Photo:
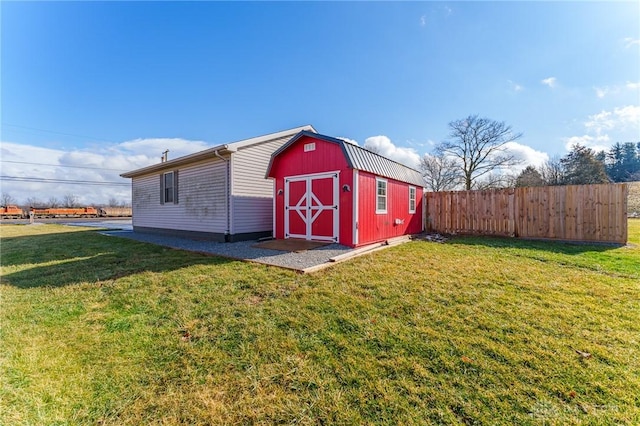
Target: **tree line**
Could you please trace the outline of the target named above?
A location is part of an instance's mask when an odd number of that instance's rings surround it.
[[[69,193],[60,198],[60,199],[54,196],[49,197],[46,201],[33,196],[26,198],[22,204],[22,207],[47,208],[72,208],[85,207],[79,201],[79,197],[75,194]],[[18,201],[9,193],[3,192],[0,196],[0,205],[4,206],[13,205],[19,205]],[[114,197],[110,197],[106,206],[111,207],[130,207],[130,205],[124,201],[120,201]],[[88,204],[95,207],[104,206],[106,205],[98,203]]]
[[[517,177],[514,183],[515,187],[528,186],[594,184],[616,182],[628,182],[640,180],[640,142],[628,142],[622,143],[618,142],[612,146],[609,151],[596,151],[578,144],[573,146],[570,152],[565,157],[552,159],[538,168],[531,166],[526,167]]]
[[[473,115],[450,122],[448,139],[436,146],[433,153],[423,156],[419,167],[425,179],[427,190],[434,191],[465,190],[510,187],[606,183],[613,182],[627,182],[640,180],[640,142],[615,143],[610,150],[597,152],[579,144],[574,145],[565,157],[551,159],[539,167],[528,166],[517,175],[509,172],[514,166],[522,165],[522,160],[517,158],[509,149],[509,143],[517,140],[522,137],[522,133],[513,131],[506,123]]]

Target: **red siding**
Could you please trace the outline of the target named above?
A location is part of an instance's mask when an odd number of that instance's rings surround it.
[[[376,214],[377,193],[376,176],[370,173],[360,171],[358,182],[358,202],[359,206],[358,215],[358,228],[359,234],[358,245],[364,245],[402,235],[420,233],[422,229],[423,203],[423,188],[416,186],[416,206],[415,213],[409,213],[409,184],[385,178],[387,182],[387,214]],[[400,219],[404,223],[396,224],[396,219]]]
[[[348,165],[341,148],[337,144],[307,137],[303,137],[275,158],[272,165],[270,176],[275,177],[275,238],[284,239],[284,177],[294,176],[335,171],[339,171],[339,240],[341,244],[352,245],[353,203],[353,191],[351,187],[353,183],[352,170],[348,168]],[[304,152],[304,145],[312,142],[316,144],[315,150]],[[343,191],[344,185],[348,185],[351,191],[347,192]],[[282,190],[282,195],[277,194]]]
[[[358,190],[356,195],[353,186],[353,171],[349,168],[340,145],[310,137],[304,136],[297,141],[273,160],[270,176],[275,178],[275,224],[274,237],[280,239],[284,239],[284,219],[285,215],[284,202],[284,177],[323,173],[335,171],[339,172],[339,243],[350,246],[360,246],[407,234],[420,233],[423,228],[423,187],[416,187],[416,206],[415,213],[409,213],[409,184],[385,178],[387,182],[387,214],[376,214],[377,191],[376,182],[376,175],[358,170]],[[357,224],[358,228],[358,240],[356,245],[353,240],[353,230],[355,225],[353,196],[357,196],[358,210]],[[315,150],[304,152],[304,144],[315,143]],[[349,191],[344,191],[345,184],[349,186]],[[395,224],[398,218],[401,223]]]

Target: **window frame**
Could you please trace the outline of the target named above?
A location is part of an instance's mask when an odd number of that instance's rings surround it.
[[[409,200],[408,198],[409,206],[408,204],[409,210],[409,214],[414,214],[416,213],[416,209],[417,203],[416,204],[417,196],[417,190],[415,186],[410,186],[408,187],[409,191]]]
[[[175,172],[171,171],[163,173],[163,184],[164,182],[163,189],[164,187],[163,196],[163,202],[166,204],[174,204],[174,173]],[[171,179],[171,184],[169,187],[167,184],[167,179],[170,175]]]
[[[376,176],[376,190],[375,194],[376,198],[376,207],[375,214],[388,214],[388,181],[385,179]],[[384,185],[384,194],[380,194],[380,189],[381,189],[380,185],[382,182]],[[383,198],[384,202],[384,209],[380,209],[380,202]]]
[[[164,172],[160,174],[160,205],[169,204],[178,204],[178,173],[177,169],[172,171]],[[171,186],[167,185],[167,181],[170,174],[171,178]]]

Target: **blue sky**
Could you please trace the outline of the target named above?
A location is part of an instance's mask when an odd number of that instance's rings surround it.
[[[409,2],[257,2],[115,2],[1,3],[2,175],[94,180],[121,181],[116,170],[127,170],[157,162],[163,149],[170,148],[172,157],[219,144],[308,124],[327,135],[352,139],[363,145],[374,145],[393,158],[411,164],[447,137],[448,122],[475,114],[506,122],[525,136],[512,148],[531,164],[566,154],[568,145],[578,142],[601,150],[618,141],[640,140],[640,4],[636,2]],[[61,186],[56,190],[80,194],[84,202],[105,202],[107,197],[129,198],[127,186]],[[31,194],[46,200],[52,184],[2,180],[2,189],[21,201]],[[25,164],[29,162],[114,169],[110,171]]]

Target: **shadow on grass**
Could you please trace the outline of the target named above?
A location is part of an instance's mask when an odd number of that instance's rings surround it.
[[[13,236],[9,237],[3,236],[0,240],[2,267],[17,266],[30,263],[42,263],[92,255],[96,253],[94,248],[96,241],[84,240],[87,235],[95,234],[102,230],[69,230],[71,231],[28,235]]]
[[[58,287],[74,285],[81,283],[113,280],[146,271],[155,272],[167,272],[198,264],[219,265],[232,262],[232,260],[219,257],[209,256],[124,239],[108,237],[93,231],[77,231],[72,232],[2,238],[1,262],[5,272],[2,277],[2,284],[24,289],[38,287]],[[16,269],[15,273],[6,271]]]
[[[482,246],[501,249],[506,248],[536,250],[568,255],[575,255],[587,252],[606,252],[624,247],[620,244],[598,243],[566,242],[546,240],[531,240],[491,236],[481,236],[461,235],[461,236],[452,236],[449,242],[459,244],[474,246]]]
[[[640,278],[640,270],[637,266],[640,262],[640,252],[636,247],[619,245],[575,243],[551,241],[514,239],[495,237],[455,236],[448,243],[467,246],[472,246],[489,249],[495,249],[498,256],[508,254],[519,257],[545,262],[551,262],[561,265],[571,266],[584,269],[601,272],[614,276],[633,278]]]

